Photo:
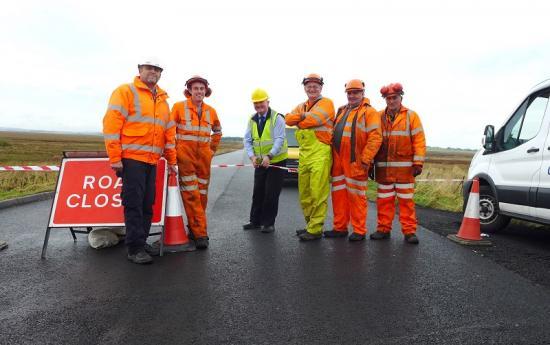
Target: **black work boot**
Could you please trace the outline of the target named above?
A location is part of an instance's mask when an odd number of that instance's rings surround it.
[[[409,234],[405,235],[405,239],[404,237],[405,242],[409,243],[410,244],[419,244],[419,241],[416,235],[413,233],[414,234]]]
[[[373,240],[380,240],[389,239],[391,235],[390,232],[386,232],[376,231],[376,232],[370,235],[370,239]]]
[[[195,245],[197,249],[207,249],[209,245],[209,237],[207,236],[205,237],[200,237],[195,240]]]
[[[305,229],[297,229],[296,231],[296,235],[299,236],[307,232],[307,230]]]
[[[159,256],[160,254],[160,242],[158,246],[153,246],[146,243],[144,247],[144,249],[149,255],[154,256]]]
[[[135,253],[131,254],[132,253],[128,253],[127,258],[132,262],[138,264],[149,264],[153,262],[153,261],[152,257],[143,249],[141,249]]]
[[[365,239],[365,235],[356,233],[357,232],[353,232],[349,237],[348,240],[351,241],[361,241]]]
[[[243,230],[258,230],[262,227],[258,224],[255,224],[251,222],[246,224],[245,224],[242,226]]]
[[[317,240],[322,238],[322,233],[320,234],[312,234],[306,231],[306,232],[299,235],[299,239],[302,241],[310,241]]]
[[[347,230],[337,230],[333,229],[333,230],[323,232],[324,237],[329,238],[342,238],[348,236],[348,234]]]
[[[273,225],[266,226],[264,225],[261,230],[262,233],[270,233],[275,231],[275,229]]]

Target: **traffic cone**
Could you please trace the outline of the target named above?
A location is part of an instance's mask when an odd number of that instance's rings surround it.
[[[484,246],[490,246],[491,244],[490,240],[482,239],[481,236],[479,214],[479,182],[478,178],[474,178],[464,215],[462,224],[457,234],[455,235],[451,234],[447,236],[450,240],[465,245]]]
[[[183,219],[183,205],[178,187],[177,174],[171,171],[168,178],[168,188],[166,209],[164,227],[163,246],[160,248],[162,256],[163,251],[172,252],[179,252],[192,251],[196,249],[193,243],[191,243],[185,230]]]

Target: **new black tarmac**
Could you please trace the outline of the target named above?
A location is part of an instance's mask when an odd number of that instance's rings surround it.
[[[10,247],[0,253],[0,344],[455,344],[550,344],[550,291],[424,228],[419,229],[420,246],[405,244],[396,224],[390,241],[351,243],[345,239],[324,239],[308,243],[299,242],[293,231],[304,226],[296,186],[289,184],[283,190],[275,232],[243,231],[241,225],[248,221],[253,175],[251,168],[213,170],[209,209],[210,249],[203,251],[169,255],[155,259],[154,265],[140,266],[127,262],[123,245],[101,250],[90,249],[84,235],[74,244],[68,229],[53,229],[46,261],[39,258],[51,200],[0,210],[0,237],[9,241]],[[215,163],[241,163],[242,152],[216,157]],[[369,231],[375,228],[375,209],[370,204]],[[331,216],[324,227],[331,229]]]

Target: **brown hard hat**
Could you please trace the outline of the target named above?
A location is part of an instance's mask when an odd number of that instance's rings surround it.
[[[186,86],[186,90],[184,90],[184,93],[186,97],[191,97],[191,95],[190,91],[193,83],[198,82],[202,83],[205,85],[206,89],[205,97],[209,97],[211,95],[212,91],[207,80],[208,79],[206,79],[200,76],[196,75],[186,81],[185,86]]]
[[[323,85],[324,84],[323,79],[320,75],[314,73],[310,73],[312,74],[308,74],[305,78],[304,76],[302,83],[304,85],[308,83],[309,82],[315,82],[321,85]]]
[[[352,80],[345,84],[345,91],[347,92],[351,90],[359,90],[363,91],[365,90],[365,86],[364,82],[358,79],[352,79]]]

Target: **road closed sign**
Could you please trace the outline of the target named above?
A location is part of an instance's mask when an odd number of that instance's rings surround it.
[[[121,196],[122,179],[117,177],[111,168],[107,158],[67,158],[62,160],[56,191],[49,222],[49,227],[82,227],[105,226],[124,226],[124,217]],[[163,225],[166,196],[166,185],[167,177],[166,161],[162,158],[157,166],[155,203],[153,207],[153,225]]]

